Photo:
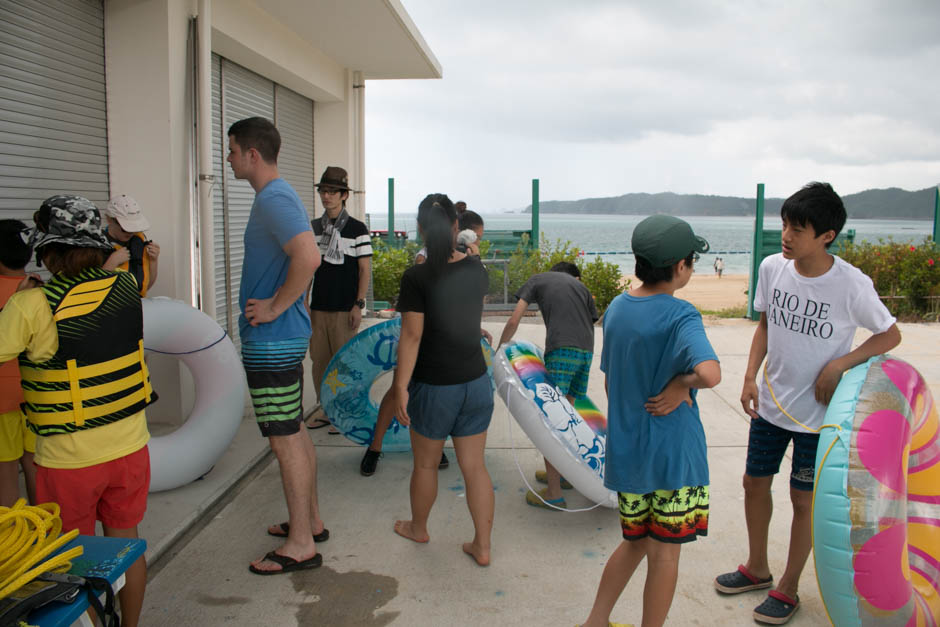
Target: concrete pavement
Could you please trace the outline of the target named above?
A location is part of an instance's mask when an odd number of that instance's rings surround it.
[[[487,464],[497,493],[492,566],[482,569],[461,552],[460,544],[473,536],[458,464],[440,473],[438,498],[430,518],[431,543],[419,546],[392,533],[393,521],[409,517],[408,486],[412,457],[407,453],[386,454],[373,478],[361,477],[358,468],[363,449],[323,429],[309,432],[318,449],[320,505],[332,538],[320,546],[325,565],[317,570],[261,578],[248,572],[248,563],[279,544],[265,533],[267,525],[287,519],[277,464],[260,454],[264,447],[242,445],[240,464],[262,460],[231,501],[191,530],[189,543],[164,554],[163,563],[149,584],[144,609],[144,625],[472,625],[490,623],[573,625],[587,617],[604,564],[621,539],[616,511],[601,508],[585,513],[557,513],[531,507],[524,503],[525,486],[517,468],[517,461],[530,482],[542,459],[497,399],[488,439]],[[717,320],[709,322],[706,332],[722,361],[723,381],[717,388],[700,392],[699,401],[707,436],[711,479],[710,535],[682,548],[678,586],[668,625],[752,625],[751,610],[764,598],[762,591],[724,597],[713,590],[712,579],[747,559],[742,484],[748,424],[738,399],[754,324],[743,320]],[[196,521],[205,509],[191,505],[200,489],[205,495],[230,489],[224,485],[185,488],[151,496],[146,527],[168,547],[165,525]],[[902,325],[903,344],[893,353],[917,366],[934,390],[940,390],[940,325]],[[785,471],[774,488],[775,515],[771,527],[770,557],[774,574],[783,573],[791,512]],[[816,583],[811,557],[801,581],[802,606],[789,625],[800,626],[828,624]],[[640,624],[645,565],[641,565],[622,597],[611,619]],[[607,409],[602,378],[595,358],[589,394],[602,410]],[[543,344],[544,326],[521,324],[516,337]],[[591,503],[571,490],[565,494],[570,508],[585,507]],[[247,420],[243,441],[264,443]],[[487,320],[485,327],[497,337],[503,323]],[[598,357],[602,340],[599,329],[595,337]]]

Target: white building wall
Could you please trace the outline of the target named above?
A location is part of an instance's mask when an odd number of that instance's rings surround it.
[[[127,193],[137,200],[153,226],[149,234],[161,247],[158,280],[149,294],[190,301],[193,290],[191,271],[193,261],[191,209],[195,191],[190,189],[190,162],[192,83],[189,53],[189,19],[197,10],[193,0],[105,0],[105,24],[111,194]],[[357,126],[352,73],[247,0],[213,0],[212,5],[212,51],[314,100],[314,153],[316,181],[327,165],[341,165],[351,173],[350,186],[361,191],[365,181],[357,165],[363,145]],[[147,412],[151,422],[178,424],[192,407],[191,376],[177,360],[154,355],[148,360],[160,401]],[[365,213],[360,194],[355,194],[349,203],[350,213],[361,219]],[[317,397],[308,381],[304,395],[311,403]],[[324,210],[317,199],[316,215]]]

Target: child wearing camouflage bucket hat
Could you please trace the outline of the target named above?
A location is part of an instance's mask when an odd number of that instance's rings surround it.
[[[155,399],[144,360],[142,307],[136,280],[130,273],[104,270],[101,266],[112,249],[103,229],[98,209],[87,199],[76,196],[54,196],[45,200],[34,216],[36,227],[31,240],[39,262],[51,272],[52,278],[41,287],[24,289],[12,295],[0,313],[0,364],[18,356],[29,429],[36,433],[37,501],[59,503],[64,530],[78,528],[81,534],[94,535],[96,520],[101,520],[105,536],[137,537],[137,526],[143,519],[150,479],[149,436],[144,408]],[[146,585],[146,567],[142,557],[126,572],[126,584],[119,594],[124,625],[137,625]]]

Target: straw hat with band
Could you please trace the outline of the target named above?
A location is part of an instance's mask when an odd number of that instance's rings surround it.
[[[345,169],[337,166],[328,166],[322,175],[320,181],[316,186],[317,188],[322,187],[331,187],[343,191],[352,191],[348,184],[348,175]]]

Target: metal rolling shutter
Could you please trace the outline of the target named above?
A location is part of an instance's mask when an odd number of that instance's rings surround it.
[[[244,234],[255,192],[247,182],[236,180],[226,161],[228,146],[227,130],[235,121],[252,116],[262,116],[275,121],[282,136],[282,145],[279,157],[279,172],[298,192],[310,216],[313,209],[313,102],[217,55],[212,56],[212,103],[214,144],[213,149],[215,184],[213,191],[213,210],[216,287],[215,292],[217,320],[229,333],[238,346],[238,306],[241,272],[244,255]]]
[[[0,117],[0,217],[21,219],[31,225],[31,216],[43,199],[53,194],[68,193],[86,196],[100,206],[106,205],[109,195],[104,49],[103,8],[101,0],[48,0],[41,2],[22,0],[0,0]]]
[[[313,101],[282,86],[276,85],[276,123],[281,136],[282,143],[278,159],[279,173],[295,190],[303,202],[309,217],[313,217],[315,193],[313,175],[314,166],[313,147]]]
[[[225,329],[229,331],[228,312],[227,265],[225,251],[225,239],[223,197],[223,179],[225,175],[227,150],[227,138],[222,124],[221,107],[221,57],[212,54],[212,106],[213,166],[214,183],[212,188],[213,196],[213,237],[216,321]]]

